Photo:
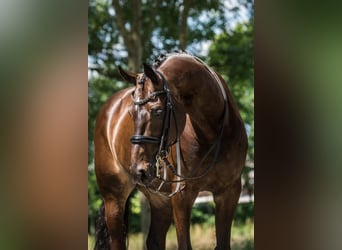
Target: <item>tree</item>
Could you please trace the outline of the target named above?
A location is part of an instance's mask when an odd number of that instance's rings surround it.
[[[89,55],[93,59],[94,69],[103,75],[116,78],[115,65],[119,63],[126,63],[130,71],[139,71],[143,59],[154,57],[163,50],[186,49],[190,46],[205,40],[209,40],[214,34],[215,29],[224,29],[225,20],[224,11],[225,10],[224,1],[214,0],[209,1],[205,0],[199,0],[195,2],[191,0],[185,0],[181,1],[177,0],[148,0],[144,1],[138,0],[125,1],[113,0],[109,1],[101,0],[90,0],[88,9],[89,15],[88,33],[89,35]]]

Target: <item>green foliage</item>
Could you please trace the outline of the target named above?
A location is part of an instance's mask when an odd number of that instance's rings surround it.
[[[197,204],[193,207],[191,215],[191,223],[194,224],[204,224],[210,226],[214,226],[215,224],[215,215],[214,217],[215,211],[215,206],[213,202],[209,202],[211,203],[203,203]]]
[[[197,204],[193,207],[191,217],[191,222],[193,225],[198,224],[209,226],[214,226],[215,224],[215,205],[212,201],[208,203],[203,203]],[[247,221],[254,220],[254,203],[250,202],[252,203],[238,204],[238,205],[236,210],[234,219],[234,223],[239,224],[245,224]]]
[[[127,44],[122,43],[122,34],[120,34],[116,21],[115,12],[112,5],[112,1],[98,0],[89,0],[88,9],[88,53],[94,60],[97,70],[104,75],[116,75],[116,70],[115,65],[123,64],[127,64]],[[186,1],[172,0],[161,0],[159,1],[147,0],[141,2],[141,17],[139,21],[141,22],[141,43],[143,46],[143,58],[146,60],[153,58],[163,51],[169,51],[179,48],[179,35],[181,27],[180,22],[183,8]],[[232,8],[228,10],[224,0],[215,0],[211,1],[203,0],[199,0],[191,4],[187,20],[188,28],[186,33],[187,49],[196,55],[201,47],[195,46],[202,42],[211,40],[214,35],[223,31],[229,29],[232,18],[226,15],[227,12],[232,13],[234,18],[238,18],[236,14],[240,8],[246,8],[253,16],[253,1],[250,0],[242,1]],[[121,12],[126,28],[131,31],[134,8],[131,1],[120,1]],[[152,25],[152,33],[147,32],[151,23]],[[146,37],[146,34],[151,34],[151,37]]]
[[[139,193],[136,189],[131,195],[130,200],[129,223],[129,231],[130,233],[134,233],[141,232],[141,209],[140,202]]]
[[[236,212],[235,211],[234,223],[241,224],[245,224],[247,220],[254,220],[254,202],[250,202],[250,203],[239,204],[237,207]]]

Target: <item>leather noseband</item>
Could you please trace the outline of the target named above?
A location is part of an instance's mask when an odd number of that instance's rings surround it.
[[[159,144],[160,142],[160,138],[156,137],[140,135],[133,135],[130,139],[131,143],[133,144],[150,143],[155,144]]]

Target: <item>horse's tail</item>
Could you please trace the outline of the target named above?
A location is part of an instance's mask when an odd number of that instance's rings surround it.
[[[99,215],[96,224],[96,238],[94,250],[109,250],[110,248],[110,241],[109,243],[110,238],[108,230],[105,219],[105,213],[104,202],[102,202],[99,212]]]
[[[94,250],[109,250],[110,248],[110,237],[106,223],[105,218],[105,211],[104,202],[102,202],[99,212],[99,215],[96,224],[96,238]],[[123,224],[124,230],[124,236],[128,246],[128,232],[130,204],[130,197],[129,197],[126,202],[125,208],[124,219],[124,226]]]

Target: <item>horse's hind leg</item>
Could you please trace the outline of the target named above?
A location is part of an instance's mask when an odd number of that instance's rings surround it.
[[[226,189],[222,192],[214,193],[215,211],[215,217],[216,235],[217,245],[215,250],[230,250],[231,227],[234,215],[235,210],[237,205],[241,190],[241,183],[240,179],[233,184],[233,185]]]
[[[161,207],[157,205],[154,205],[153,202],[150,203],[151,207],[151,222],[149,234],[147,240],[147,249],[150,250],[163,250],[165,249],[165,245],[166,235],[172,220],[172,210],[171,203],[170,201],[166,204],[165,204]]]

